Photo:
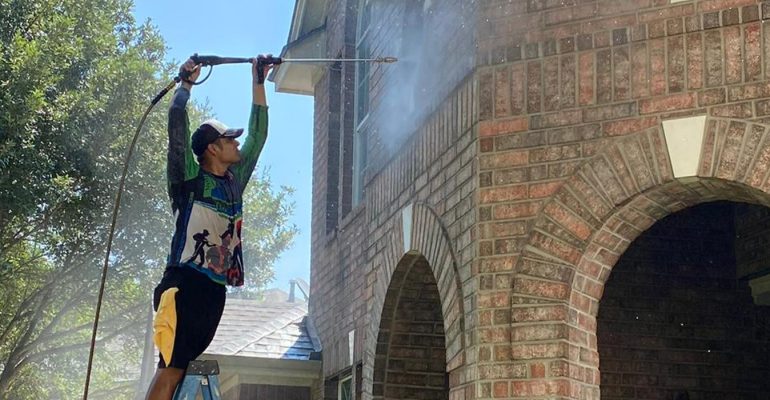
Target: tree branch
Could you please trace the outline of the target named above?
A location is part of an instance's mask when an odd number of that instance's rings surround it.
[[[20,227],[18,231],[11,236],[12,237],[0,246],[0,254],[6,253],[11,248],[24,240],[33,233],[37,231],[41,228],[47,225],[52,215],[59,210],[64,203],[60,202],[52,206],[42,214],[42,218],[35,218],[34,220],[39,222],[30,225],[30,221]],[[29,228],[25,233],[25,227]]]
[[[113,399],[121,394],[125,394],[126,391],[133,391],[133,390],[137,384],[137,380],[131,380],[115,386],[113,388],[97,390],[89,393],[89,397],[95,399]]]
[[[66,353],[73,350],[90,347],[91,343],[89,339],[88,341],[76,343],[68,345],[51,348],[32,354],[26,357],[29,362],[38,361],[50,355]],[[126,324],[119,329],[101,338],[96,340],[96,345],[99,346],[105,342],[118,336],[133,324]]]
[[[46,336],[39,336],[25,347],[24,354],[30,356],[35,355],[33,348],[42,348],[51,343],[57,340],[64,339],[81,331],[89,329],[93,326],[91,321],[62,331],[58,331]],[[122,326],[114,327],[115,323],[123,319],[123,318],[129,310],[137,309],[134,304],[123,309],[116,311],[114,317],[102,321],[101,325],[103,328],[107,327],[116,329],[110,335],[114,333],[117,334],[121,333],[126,327],[131,326],[136,323],[132,321]],[[41,351],[46,351],[57,348],[55,346]]]

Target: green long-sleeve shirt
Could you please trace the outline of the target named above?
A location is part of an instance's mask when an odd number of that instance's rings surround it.
[[[167,267],[189,267],[203,273],[216,282],[234,286],[242,286],[244,279],[241,236],[242,216],[242,195],[255,167],[267,137],[268,114],[266,106],[253,105],[248,126],[248,133],[240,151],[241,160],[230,167],[224,176],[217,176],[200,168],[191,149],[191,137],[186,106],[190,93],[186,88],[180,88],[175,92],[169,111],[168,131],[169,135],[168,152],[168,191],[176,221],[175,228],[167,263]]]

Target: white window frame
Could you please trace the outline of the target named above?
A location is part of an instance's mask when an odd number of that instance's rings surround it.
[[[360,204],[363,199],[364,189],[364,182],[367,166],[367,142],[366,133],[364,129],[365,123],[369,116],[370,111],[369,107],[370,103],[369,91],[370,65],[366,63],[356,63],[355,84],[355,102],[354,113],[355,129],[353,135],[352,186],[351,206],[354,208]],[[358,9],[356,37],[356,58],[367,58],[371,57],[370,44],[366,41],[370,35],[371,17],[371,0],[359,0]],[[366,54],[361,53],[362,47]],[[367,18],[364,20],[365,12]],[[362,106],[365,112],[362,113]],[[365,84],[365,88],[361,87]]]
[[[338,384],[337,397],[338,400],[353,400],[353,388],[352,375],[349,375],[339,380]],[[343,397],[343,385],[349,382],[349,389],[348,393],[349,397],[347,398]]]
[[[359,128],[369,115],[369,89],[370,67],[370,63],[356,63],[355,86],[355,115],[356,127]],[[356,58],[371,58],[370,45],[367,40],[370,35],[371,28],[371,0],[359,0],[356,36]],[[361,85],[366,82],[366,102],[362,103],[363,100],[360,95]],[[363,114],[359,111],[365,103],[365,111]],[[364,72],[366,80],[362,80]],[[365,54],[360,52],[365,49]],[[365,22],[364,19],[365,14],[367,18]],[[366,9],[369,12],[365,13]]]

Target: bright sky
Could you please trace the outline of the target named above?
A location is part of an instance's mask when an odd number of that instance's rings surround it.
[[[295,1],[288,0],[265,1],[245,0],[222,0],[218,2],[190,0],[184,2],[151,0],[134,0],[136,22],[141,23],[149,19],[158,29],[168,45],[168,61],[182,62],[194,53],[233,57],[249,57],[264,53],[279,55],[287,40]],[[284,254],[275,266],[275,281],[271,285],[288,291],[289,280],[298,277],[309,282],[313,107],[312,97],[275,93],[272,83],[268,83],[267,92],[270,115],[269,136],[257,166],[259,170],[267,166],[274,187],[290,186],[296,189],[294,196],[296,207],[291,221],[301,229],[293,247]],[[192,99],[201,103],[207,100],[217,118],[230,126],[243,128],[247,125],[251,101],[251,73],[249,64],[215,66],[209,81],[193,89]],[[200,77],[204,77],[209,68],[204,68]]]

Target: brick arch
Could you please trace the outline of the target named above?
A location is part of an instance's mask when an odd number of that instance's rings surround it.
[[[395,304],[385,303],[396,301],[398,296],[393,296],[393,289],[399,287],[408,267],[423,260],[430,269],[436,284],[443,322],[443,330],[445,335],[446,369],[449,374],[450,393],[466,390],[466,386],[461,375],[466,363],[465,315],[462,289],[456,254],[447,230],[437,213],[427,203],[417,202],[408,206],[389,221],[384,248],[376,256],[374,278],[370,285],[371,294],[367,309],[369,317],[364,339],[363,392],[367,398],[377,397],[373,390],[376,379],[374,375],[384,309]],[[404,238],[405,232],[409,235],[405,242]]]
[[[447,353],[443,319],[437,284],[427,260],[421,255],[407,254],[400,261],[394,272],[386,295],[380,322],[375,357],[372,393],[374,399],[449,399],[448,387],[446,357]]]
[[[511,350],[515,357],[524,358],[535,353],[551,359],[546,377],[515,386],[515,397],[527,397],[537,393],[546,393],[572,398],[599,399],[599,360],[596,335],[596,318],[603,289],[613,267],[625,250],[642,232],[667,215],[700,203],[722,200],[745,202],[770,206],[770,183],[767,178],[770,167],[770,126],[737,120],[707,118],[697,176],[678,179],[674,177],[662,127],[654,127],[617,140],[579,168],[543,207],[516,267],[512,296],[511,324],[513,332],[539,338],[524,344],[513,342]]]

